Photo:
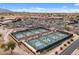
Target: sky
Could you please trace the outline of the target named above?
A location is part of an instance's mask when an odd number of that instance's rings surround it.
[[[50,12],[48,13],[57,12],[79,12],[79,3],[0,3],[0,8],[8,9],[13,11],[22,12]]]

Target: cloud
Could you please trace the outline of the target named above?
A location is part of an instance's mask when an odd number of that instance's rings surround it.
[[[75,3],[77,4],[74,4],[74,6],[79,6],[79,3]]]
[[[62,6],[62,8],[67,8],[67,6]]]
[[[77,9],[72,8],[74,9],[70,9],[66,7],[68,6],[64,6],[60,8],[43,8],[37,7],[25,8],[16,9],[12,9],[13,11],[20,12],[30,12],[43,13],[64,13],[62,12],[69,13],[75,13],[79,12],[79,11],[78,7]]]

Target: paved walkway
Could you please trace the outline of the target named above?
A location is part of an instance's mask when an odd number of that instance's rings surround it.
[[[77,40],[73,43],[67,48],[62,52],[61,51],[60,55],[71,55],[74,50],[79,47],[79,39]]]

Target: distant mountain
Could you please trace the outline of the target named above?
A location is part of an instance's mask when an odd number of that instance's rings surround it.
[[[8,13],[13,12],[13,11],[6,9],[0,8],[0,13]]]

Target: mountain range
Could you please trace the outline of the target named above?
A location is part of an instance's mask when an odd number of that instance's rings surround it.
[[[0,13],[9,13],[13,12],[13,11],[6,9],[0,8]]]

